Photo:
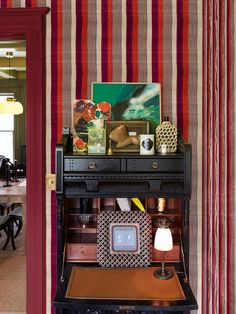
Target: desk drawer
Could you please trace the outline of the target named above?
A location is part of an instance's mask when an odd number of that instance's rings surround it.
[[[81,261],[96,261],[97,257],[97,247],[96,243],[92,244],[86,244],[88,243],[83,244],[67,243],[67,260],[68,262]]]
[[[119,172],[121,168],[120,165],[120,159],[116,159],[108,158],[110,159],[102,158],[85,158],[87,159],[81,158],[69,158],[64,160],[64,170],[67,172],[77,172],[75,171],[84,172]]]
[[[156,158],[141,158],[137,159],[135,158],[131,158],[127,160],[127,172],[183,172],[184,170],[184,161],[183,159],[171,158],[160,159]]]

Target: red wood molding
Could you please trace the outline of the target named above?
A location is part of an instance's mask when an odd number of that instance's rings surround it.
[[[27,53],[26,62],[26,88],[27,86],[26,95],[27,106],[26,117],[26,132],[27,176],[27,213],[26,217],[27,225],[27,314],[42,314],[46,313],[46,301],[45,297],[46,285],[46,271],[45,228],[45,68],[45,38],[44,15],[49,12],[49,8],[0,8],[0,40],[8,38],[11,39],[21,38],[26,40],[26,49]]]

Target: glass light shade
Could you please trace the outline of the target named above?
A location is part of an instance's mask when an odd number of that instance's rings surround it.
[[[154,248],[161,251],[169,251],[173,249],[173,240],[171,232],[169,228],[158,228],[155,235],[154,244]]]
[[[23,113],[23,108],[22,104],[14,99],[15,98],[10,97],[6,99],[5,100],[0,102],[0,114],[15,114],[15,115]]]

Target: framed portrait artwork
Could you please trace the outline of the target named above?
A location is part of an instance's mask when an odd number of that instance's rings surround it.
[[[161,83],[105,83],[93,82],[92,85],[92,93],[91,97],[94,102],[98,103],[102,101],[108,101],[111,105],[112,120],[146,120],[150,121],[150,132],[154,133],[156,126],[161,123]]]

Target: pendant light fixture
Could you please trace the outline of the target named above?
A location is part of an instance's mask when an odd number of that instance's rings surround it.
[[[8,96],[7,98],[2,101],[0,101],[0,114],[12,114],[17,115],[23,113],[23,107],[21,103],[15,100],[13,96],[12,96]],[[6,58],[8,58],[9,60],[9,95],[10,95],[10,79],[11,81],[10,75],[10,58],[11,60],[14,56],[12,51],[7,51],[6,54]]]

